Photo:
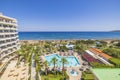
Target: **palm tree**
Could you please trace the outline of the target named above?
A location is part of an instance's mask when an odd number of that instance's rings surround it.
[[[57,59],[56,57],[53,57],[51,61],[54,65],[54,71],[55,69],[55,65],[56,65],[58,60]]]
[[[20,49],[16,51],[17,57],[18,58],[17,65],[18,66],[20,59],[21,54],[21,50]]]
[[[47,76],[48,73],[48,61],[44,61],[43,64],[45,68],[45,72]]]
[[[61,60],[62,66],[62,70],[64,76],[64,65],[68,63],[68,61],[64,58],[62,58]]]

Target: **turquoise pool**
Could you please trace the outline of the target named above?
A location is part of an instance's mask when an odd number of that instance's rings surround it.
[[[64,65],[67,67],[73,67],[81,65],[80,64],[76,57],[72,56],[65,56],[67,57],[63,57],[67,59],[68,63]],[[49,62],[49,66],[51,66],[52,68],[53,64],[51,62],[52,58],[55,57],[59,60],[58,61],[56,65],[57,66],[61,67],[62,66],[61,59],[62,57],[57,54],[52,54],[45,56],[45,59]]]

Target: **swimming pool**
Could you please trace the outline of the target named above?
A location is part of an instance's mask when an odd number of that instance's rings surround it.
[[[80,64],[76,57],[72,56],[65,56],[64,59],[65,57],[68,62],[68,63],[64,65],[67,67],[73,67],[81,65]],[[51,54],[46,56],[45,55],[45,59],[49,62],[49,66],[51,66],[52,68],[53,64],[51,62],[52,58],[55,57],[56,57],[58,61],[57,62],[56,66],[62,67],[60,66],[62,66],[61,59],[62,57],[57,54]]]
[[[70,70],[70,75],[73,76],[78,76],[78,72],[73,70]]]

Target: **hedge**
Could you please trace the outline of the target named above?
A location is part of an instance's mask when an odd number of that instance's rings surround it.
[[[82,72],[82,80],[94,80],[94,76],[90,70]]]
[[[120,68],[120,59],[115,58],[111,58],[110,60],[109,58],[109,62],[115,65],[115,67],[116,67]]]
[[[100,63],[96,62],[92,62],[91,64],[93,68],[113,68],[114,66],[107,65]]]

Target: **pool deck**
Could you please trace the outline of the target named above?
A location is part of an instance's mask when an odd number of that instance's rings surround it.
[[[81,68],[81,65],[83,62],[80,55],[76,54],[73,55],[78,59],[79,63],[80,61],[80,66],[71,67],[67,68],[66,74],[67,73],[70,79],[68,80],[80,80],[82,73],[79,69]],[[70,70],[73,69],[78,72],[78,76],[71,76],[70,74]]]

